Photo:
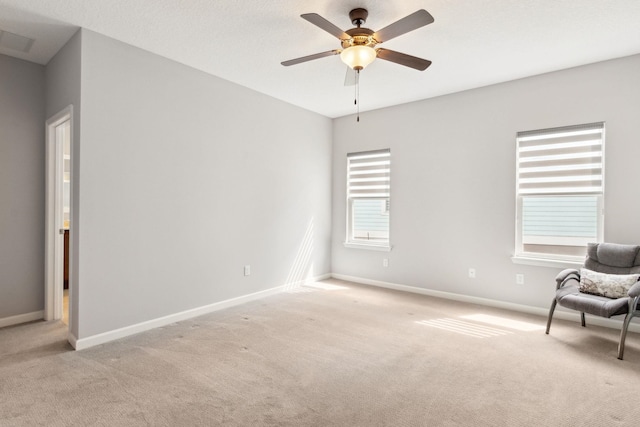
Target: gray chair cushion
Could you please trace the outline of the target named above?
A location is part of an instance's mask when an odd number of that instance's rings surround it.
[[[596,262],[590,258],[587,258],[584,263],[584,267],[590,270],[610,274],[636,274],[640,273],[640,265],[628,268],[620,267],[614,267]]]
[[[578,289],[578,281],[572,280],[556,292],[556,300],[562,306],[579,311],[602,317],[608,317],[628,313],[628,298],[611,299],[599,296],[581,293]]]
[[[609,243],[599,243],[601,244],[590,243],[587,248],[588,260],[594,261],[602,265],[610,267],[627,268],[633,267],[639,254],[640,246],[634,245],[625,245]]]

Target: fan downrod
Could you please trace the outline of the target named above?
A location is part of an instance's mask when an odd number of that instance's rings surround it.
[[[358,8],[351,10],[349,13],[349,17],[351,20],[352,24],[357,26],[358,27],[366,23],[366,20],[368,16],[368,12],[366,9],[362,8]]]

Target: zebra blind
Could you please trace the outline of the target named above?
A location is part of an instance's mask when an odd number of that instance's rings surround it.
[[[599,123],[527,132],[521,132],[517,134],[518,153],[518,191],[519,195],[579,194],[601,194],[603,190],[603,151],[604,123]]]
[[[390,149],[376,151],[353,153],[347,154],[348,166],[348,198],[352,199],[357,198],[388,198],[390,194]]]
[[[547,245],[585,246],[588,241],[597,241],[599,236],[600,202],[604,186],[603,162],[604,156],[604,122],[527,132],[517,133],[518,173],[517,193],[520,201],[521,238],[523,244]]]

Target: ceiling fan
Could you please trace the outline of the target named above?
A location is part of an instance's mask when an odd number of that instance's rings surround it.
[[[377,47],[377,45],[434,22],[434,18],[425,10],[421,9],[375,32],[370,29],[362,27],[368,16],[368,11],[363,8],[357,8],[349,11],[349,18],[355,27],[344,31],[332,23],[316,13],[301,14],[302,18],[340,39],[342,49],[337,49],[302,57],[282,62],[283,66],[289,66],[325,57],[339,54],[343,62],[358,73],[377,58],[385,60],[422,71],[431,65],[431,61],[384,48]]]

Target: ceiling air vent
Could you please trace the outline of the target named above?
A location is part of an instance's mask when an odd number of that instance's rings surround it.
[[[30,38],[6,31],[0,30],[0,47],[9,49],[25,53],[28,53],[32,46],[35,40]]]

